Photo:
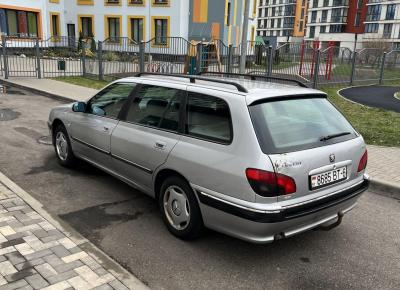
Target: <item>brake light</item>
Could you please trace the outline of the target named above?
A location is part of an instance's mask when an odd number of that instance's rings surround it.
[[[296,186],[295,181],[291,177],[281,174],[273,172],[256,169],[248,168],[246,171],[246,176],[253,190],[258,194],[265,197],[275,197],[281,195],[285,195],[290,194],[296,192]]]
[[[360,160],[358,167],[358,172],[359,172],[363,171],[366,167],[367,166],[368,154],[366,149],[363,155]]]

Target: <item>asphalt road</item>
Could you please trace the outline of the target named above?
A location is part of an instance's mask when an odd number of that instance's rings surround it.
[[[50,109],[60,102],[34,95],[0,94],[0,110],[5,109],[16,118],[8,121],[0,121],[0,170],[45,205],[48,211],[66,221],[152,288],[179,289],[324,289],[400,289],[400,201],[380,194],[368,192],[363,195],[357,207],[345,217],[341,226],[329,232],[311,231],[295,237],[266,245],[254,245],[210,231],[201,239],[191,242],[183,242],[170,235],[162,223],[155,201],[108,175],[84,163],[73,171],[58,166],[52,147],[38,142],[41,137],[47,135],[46,120]]]
[[[397,112],[400,112],[400,101],[393,96],[396,92],[400,91],[400,87],[380,86],[360,86],[358,87],[353,87],[341,90],[340,93],[341,95],[350,100],[367,106],[374,107]]]

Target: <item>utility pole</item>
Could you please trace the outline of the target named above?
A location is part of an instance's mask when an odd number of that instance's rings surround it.
[[[248,30],[249,18],[250,4],[250,0],[245,0],[244,12],[244,16],[242,28],[241,52],[240,63],[239,72],[241,73],[245,73],[246,58],[247,48],[247,40]],[[258,0],[254,0],[252,1],[256,1]]]

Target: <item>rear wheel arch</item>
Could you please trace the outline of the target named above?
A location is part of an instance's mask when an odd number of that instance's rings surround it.
[[[180,178],[186,181],[189,186],[191,187],[189,182],[187,178],[177,171],[172,169],[166,168],[157,172],[154,183],[154,191],[156,200],[158,200],[160,192],[160,190],[164,181],[168,178],[172,176],[175,176]]]

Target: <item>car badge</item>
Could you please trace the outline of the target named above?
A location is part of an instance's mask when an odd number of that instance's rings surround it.
[[[329,159],[331,163],[335,162],[335,155],[334,154],[330,154],[329,157]]]

